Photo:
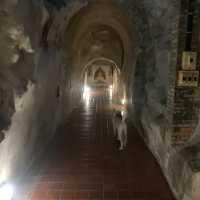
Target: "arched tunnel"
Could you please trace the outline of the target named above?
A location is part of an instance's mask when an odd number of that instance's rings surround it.
[[[123,0],[3,0],[0,4],[0,200],[84,200],[89,199],[98,200],[125,199],[140,200],[200,200],[200,148],[199,119],[200,97],[199,87],[200,51],[200,2],[195,0]]]

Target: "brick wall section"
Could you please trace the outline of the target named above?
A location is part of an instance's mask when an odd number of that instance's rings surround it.
[[[176,145],[185,143],[191,136],[197,124],[198,120],[199,109],[200,101],[199,87],[179,87],[178,88],[176,84],[175,88],[174,105],[172,121],[172,144]],[[177,56],[176,73],[178,76],[178,71],[182,69],[182,54],[185,49],[186,34],[187,24],[187,11],[189,0],[181,0],[181,6],[179,24],[178,49]],[[198,38],[199,32],[199,23],[198,19],[200,18],[200,14],[199,9],[195,6],[196,9],[194,18],[193,33],[191,47],[191,51],[199,52],[199,37]],[[200,64],[199,53],[198,54],[198,59],[197,70],[200,70]]]

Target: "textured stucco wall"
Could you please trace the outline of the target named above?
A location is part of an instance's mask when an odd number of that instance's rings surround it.
[[[70,83],[66,81],[71,75],[66,73],[67,66],[62,61],[63,52],[53,45],[46,49],[42,48],[41,43],[41,37],[43,22],[41,19],[46,18],[47,12],[41,4],[36,4],[31,1],[5,1],[5,4],[1,4],[0,11],[2,16],[1,21],[2,28],[0,40],[0,50],[1,54],[0,63],[0,77],[2,94],[1,101],[5,102],[1,108],[1,132],[5,136],[4,140],[0,143],[0,183],[16,178],[20,178],[42,152],[47,144],[52,138],[58,126],[66,117],[66,116],[78,102],[77,93],[73,96],[68,94],[70,90],[68,88]],[[13,37],[6,33],[12,30]],[[65,104],[66,101],[71,103]],[[13,61],[13,57],[17,58]]]
[[[139,111],[142,117],[138,119],[142,124],[141,132],[147,144],[160,164],[173,192],[178,199],[199,199],[200,190],[198,189],[199,155],[199,149],[197,143],[192,145],[186,144],[186,147],[174,148],[172,144],[171,136],[173,133],[171,128],[172,124],[172,114],[174,110],[176,75],[178,48],[178,38],[180,27],[179,29],[180,5],[181,1],[152,1],[148,3],[144,0],[144,7],[146,7],[146,14],[148,19],[149,29],[151,36],[153,47],[152,52],[154,52],[155,57],[153,58],[151,53],[146,50],[146,55],[142,52],[138,59],[138,69],[136,65],[136,75],[138,83],[135,87],[136,92],[140,88],[140,93],[138,93]],[[145,98],[140,102],[142,94],[145,94]],[[199,132],[197,126],[195,133]],[[139,129],[139,122],[137,126]],[[145,44],[148,44],[146,40]]]

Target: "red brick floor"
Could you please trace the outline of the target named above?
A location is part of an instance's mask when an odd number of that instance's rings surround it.
[[[104,97],[95,97],[88,108],[83,105],[74,110],[63,128],[57,134],[54,142],[47,152],[43,167],[41,170],[40,179],[36,184],[36,186],[29,198],[31,200],[86,200],[90,199],[95,200],[124,200],[128,199],[137,200],[174,200],[172,195],[159,167],[151,153],[148,150],[135,129],[129,125],[128,130],[128,144],[127,149],[122,152],[118,152],[115,140],[113,137],[111,121],[111,114],[108,103]]]

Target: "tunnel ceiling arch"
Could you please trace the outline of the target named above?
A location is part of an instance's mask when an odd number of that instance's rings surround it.
[[[98,58],[96,58],[91,60],[87,63],[83,69],[83,72],[88,70],[88,68],[92,67],[93,64],[108,64],[114,68],[118,73],[120,73],[120,69],[117,65],[113,60],[102,57]]]
[[[122,68],[124,60],[124,48],[121,39],[118,35],[115,30],[114,30],[108,26],[101,24],[96,24],[91,26],[85,31],[81,37],[77,38],[73,46],[74,50],[79,49],[80,53],[80,58],[83,65],[89,61],[95,58],[97,58],[104,57],[115,61],[120,68]]]
[[[68,55],[71,59],[71,66],[73,70],[76,74],[81,72],[83,67],[89,62],[94,59],[97,59],[103,57],[111,60],[116,63],[119,68],[122,69],[129,65],[133,66],[135,54],[135,48],[137,48],[137,36],[136,31],[132,30],[135,29],[130,24],[129,19],[126,15],[121,8],[119,8],[116,2],[110,1],[98,1],[94,3],[89,3],[86,7],[82,8],[75,14],[74,14],[65,30],[63,44],[67,49]]]

